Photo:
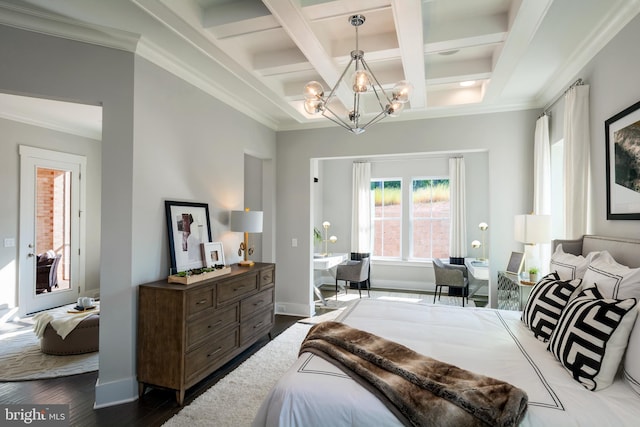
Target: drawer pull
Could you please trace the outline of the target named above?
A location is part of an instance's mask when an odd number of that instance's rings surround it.
[[[263,325],[264,322],[262,321],[252,327],[255,329],[258,328]]]
[[[207,357],[210,357],[216,354],[223,349],[221,348],[223,347],[218,347],[216,350],[211,353],[207,354]]]
[[[245,288],[247,286],[239,286],[241,287],[234,288],[233,291],[236,292],[241,290]]]
[[[263,281],[269,281],[271,280],[271,276],[269,275],[264,275],[263,277]]]
[[[205,304],[209,301],[207,299],[203,299],[199,301],[195,304],[198,305]]]
[[[262,304],[264,301],[262,300],[260,300],[256,302],[255,301],[254,306],[258,306]]]

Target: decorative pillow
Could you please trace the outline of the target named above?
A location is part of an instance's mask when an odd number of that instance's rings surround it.
[[[627,346],[628,340],[638,312],[636,298],[622,300],[604,299],[596,286],[585,285],[585,289],[566,306],[549,341],[548,349],[572,375],[575,380],[579,382],[586,388],[593,391],[603,389],[611,385]]]
[[[577,256],[569,253],[565,253],[561,244],[559,244],[552,255],[550,263],[550,271],[554,271],[558,273],[561,280],[570,280],[583,277],[591,260],[597,253],[595,252],[590,253],[585,257],[581,255]]]
[[[598,289],[605,298],[623,299],[630,298],[640,298],[640,268],[633,269],[617,263],[608,251],[602,251],[592,259],[583,278],[583,286],[597,284]]]
[[[574,291],[581,285],[581,279],[567,280],[560,280],[558,272],[552,272],[541,279],[533,288],[525,306],[521,318],[524,323],[534,334],[536,338],[544,342],[548,340],[555,328],[562,312]]]
[[[636,318],[636,323],[631,332],[626,352],[624,363],[624,376],[626,380],[634,390],[636,392],[640,395],[640,316]]]

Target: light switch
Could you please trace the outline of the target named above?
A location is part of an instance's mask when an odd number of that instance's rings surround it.
[[[13,238],[5,238],[4,241],[4,247],[15,247],[15,239]]]
[[[298,245],[298,240],[297,238],[293,238],[292,237],[291,242],[292,247],[297,247]]]

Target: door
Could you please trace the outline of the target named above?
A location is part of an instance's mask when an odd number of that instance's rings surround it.
[[[81,248],[84,232],[84,199],[82,179],[86,165],[86,157],[25,146],[20,146],[21,171],[20,188],[19,280],[19,313],[24,316],[35,312],[72,303],[76,300],[84,283],[84,258]]]

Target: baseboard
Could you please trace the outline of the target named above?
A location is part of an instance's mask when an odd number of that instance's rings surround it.
[[[106,407],[118,405],[134,401],[138,399],[138,383],[134,377],[130,377],[121,380],[103,383],[101,383],[99,377],[96,383],[94,409],[98,409]]]
[[[285,315],[300,316],[307,317],[311,315],[310,313],[311,307],[308,305],[299,304],[287,302],[276,302],[275,307],[275,314]]]

